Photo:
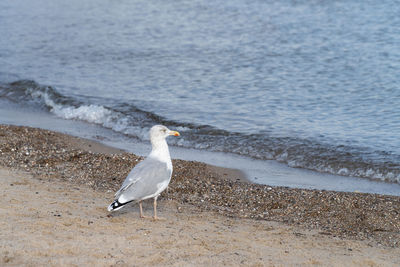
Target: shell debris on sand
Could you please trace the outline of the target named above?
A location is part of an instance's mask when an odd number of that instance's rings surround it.
[[[205,163],[179,160],[173,160],[174,171],[169,189],[161,194],[160,199],[173,199],[179,203],[192,205],[200,211],[214,211],[229,217],[276,221],[318,230],[325,235],[363,240],[367,239],[386,246],[400,247],[400,197],[372,194],[339,192],[319,190],[294,189],[241,182],[226,179],[220,174],[207,167]],[[82,142],[93,142],[63,134],[40,129],[25,127],[0,125],[0,166],[26,171],[38,176],[50,179],[60,179],[76,184],[86,184],[97,190],[105,191],[110,190],[114,192],[134,165],[138,163],[142,158],[129,153],[119,152],[114,154],[90,152],[89,146],[81,146]]]

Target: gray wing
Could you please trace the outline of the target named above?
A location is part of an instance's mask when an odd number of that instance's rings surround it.
[[[167,182],[171,179],[172,170],[168,169],[167,164],[163,162],[151,158],[147,158],[135,166],[128,175],[123,184],[121,188],[116,194],[116,199],[123,197],[120,201],[125,202],[133,200],[139,200],[147,197],[157,192],[159,183]]]

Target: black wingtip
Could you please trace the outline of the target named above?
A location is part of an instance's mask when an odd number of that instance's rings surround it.
[[[126,203],[123,204],[121,203],[117,200],[116,200],[108,206],[108,211],[114,211],[119,209],[123,207]]]
[[[108,211],[115,211],[120,209],[125,205],[131,202],[132,201],[124,202],[126,203],[121,203],[117,200],[116,200],[108,206]]]

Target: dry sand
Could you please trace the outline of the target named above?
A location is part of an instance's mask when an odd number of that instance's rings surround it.
[[[162,194],[159,204],[159,213],[166,221],[157,221],[139,218],[137,205],[131,205],[110,215],[106,208],[127,172],[140,158],[87,140],[33,128],[8,126],[0,126],[0,266],[111,266],[115,265],[128,266],[306,266],[400,266],[399,227],[400,198],[376,195],[278,188],[245,183],[239,171],[218,168],[195,162],[174,161],[175,171],[170,189]],[[153,210],[150,200],[144,207],[149,216]]]
[[[344,240],[297,227],[288,226],[280,223],[245,219],[234,219],[210,212],[198,212],[190,206],[178,205],[175,201],[165,200],[160,202],[159,212],[166,220],[139,219],[137,206],[133,205],[110,216],[106,208],[112,198],[113,193],[99,192],[84,186],[77,187],[67,182],[39,180],[26,173],[0,169],[1,206],[0,213],[1,221],[0,266],[58,266],[62,265],[79,266],[110,266],[114,265],[129,266],[236,266],[240,265],[251,266],[351,266],[400,266],[400,249],[384,247],[372,246],[364,241]],[[151,213],[151,201],[145,207],[146,212]]]

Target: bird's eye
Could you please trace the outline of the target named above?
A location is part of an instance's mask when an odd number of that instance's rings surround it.
[[[167,129],[162,129],[162,133],[163,131],[165,134],[166,130]]]

